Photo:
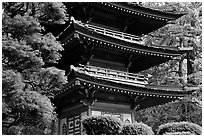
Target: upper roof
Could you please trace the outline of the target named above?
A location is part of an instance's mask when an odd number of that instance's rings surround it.
[[[143,7],[139,6],[133,6],[129,5],[126,3],[121,3],[93,2],[85,2],[83,3],[66,3],[64,4],[68,6],[68,12],[70,16],[74,16],[77,20],[86,21],[90,23],[95,23],[115,28],[115,29],[119,29],[120,31],[132,34],[139,36],[140,35],[149,33],[160,28],[164,26],[170,22],[175,20],[184,15],[186,14],[182,14],[168,13],[164,12]]]
[[[137,14],[145,17],[147,17],[145,16],[149,17],[150,18],[167,21],[174,20],[186,14],[186,12],[181,12],[183,13],[177,12],[178,13],[174,12],[175,13],[170,12],[166,12],[158,10],[147,8],[142,6],[138,4],[135,5],[124,2],[117,2],[111,3],[110,4],[117,6],[124,7],[122,8],[126,9],[125,11],[127,12],[127,9],[130,10],[140,13],[141,14]],[[149,13],[150,16],[147,16]],[[131,13],[130,11],[129,13]]]

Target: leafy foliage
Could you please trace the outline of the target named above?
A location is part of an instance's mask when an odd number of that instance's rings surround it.
[[[198,2],[145,2],[143,3],[139,3],[143,6],[157,10],[161,10],[165,12],[174,12],[172,13],[184,12],[188,13],[177,20],[145,36],[144,35],[146,45],[150,46],[171,47],[177,48],[182,47],[193,47],[193,51],[188,54],[181,57],[151,68],[140,73],[149,75],[149,84],[164,85],[196,86],[198,89],[192,95],[181,100],[179,100],[162,105],[157,106],[136,112],[135,116],[137,121],[141,121],[151,126],[153,129],[155,131],[159,125],[168,122],[190,121],[197,124],[202,125],[201,121],[202,117],[202,109],[201,105],[202,99],[202,73],[201,75],[202,69],[202,30],[202,4]],[[190,62],[192,66],[191,71],[187,72]],[[186,57],[189,61],[183,61]]]
[[[62,3],[24,2],[3,2],[2,27],[2,108],[3,134],[31,134],[46,133],[45,129],[49,128],[50,123],[56,118],[53,105],[50,100],[54,97],[55,93],[61,90],[67,81],[64,71],[58,69],[52,66],[53,63],[57,63],[61,56],[59,52],[64,49],[52,34],[45,29],[44,25],[49,24],[64,24],[68,19],[66,12],[66,8]],[[183,73],[182,72],[180,59],[175,61],[171,61],[143,72],[150,76],[149,81],[150,84],[159,84],[163,85],[172,84],[189,85],[182,81],[185,79],[191,79],[191,85],[199,86],[200,89],[193,98],[189,98],[184,101],[178,101],[167,104],[157,108],[151,108],[146,110],[140,111],[140,114],[136,114],[137,118],[149,125],[154,129],[165,122],[187,120],[201,125],[201,108],[198,102],[201,102],[201,96],[202,74],[201,76],[202,67],[201,63],[202,39],[201,31],[202,25],[202,10],[201,3],[197,2],[183,3],[141,3],[143,6],[172,12],[180,10],[185,11],[189,13],[176,21],[174,24],[170,24],[144,37],[147,46],[155,46],[186,47],[190,46],[194,48],[192,56],[194,56],[192,60],[194,73],[186,77],[187,72]],[[111,134],[116,134],[114,128]],[[119,128],[120,124],[112,127]],[[43,128],[39,128],[39,125],[43,125]],[[94,132],[90,130],[90,135]],[[25,125],[30,129],[26,129]],[[184,63],[184,66],[188,64]]]
[[[44,130],[48,131],[52,122],[56,117],[55,108],[51,101],[56,92],[60,91],[67,82],[65,72],[54,67],[50,64],[57,63],[61,56],[59,52],[64,49],[62,46],[50,32],[47,33],[44,29],[44,24],[52,23],[52,24],[56,23],[60,24],[64,23],[67,19],[65,8],[62,3],[41,3],[7,2],[2,4],[4,11],[2,17],[2,68],[3,66],[2,75],[2,101],[3,109],[2,114],[3,130],[3,134],[30,134],[49,133]]]
[[[19,126],[12,126],[11,128],[9,128],[9,130],[5,130],[5,128],[3,127],[3,133],[4,135],[21,135],[21,130],[22,130],[22,127]],[[5,131],[4,130],[5,130]]]
[[[168,122],[172,122],[187,121],[198,124],[198,125],[202,125],[201,118],[202,120],[202,108],[201,101],[194,97],[186,97],[186,98],[179,100],[162,105],[156,106],[142,110],[138,111],[135,113],[135,117],[136,121],[140,122],[140,121],[146,124],[151,126],[153,129],[154,132],[158,127],[160,125]]]
[[[152,128],[147,125],[143,123],[134,123],[132,124],[122,123],[121,120],[117,119],[113,117],[105,116],[92,116],[85,118],[82,122],[84,130],[85,130],[86,134],[91,135],[154,135],[154,133],[152,130]]]
[[[21,15],[21,16],[25,15],[32,16],[38,19],[39,22],[45,24],[63,24],[68,20],[68,16],[66,13],[66,7],[60,2],[17,2],[19,3],[13,2],[7,2],[3,3],[4,10],[8,12],[6,13],[11,17],[13,17],[17,15]]]
[[[175,132],[171,133],[166,133],[163,135],[195,135],[195,134],[188,132]]]
[[[90,116],[92,117],[88,117],[82,121],[83,126],[85,130],[86,134],[91,135],[116,135],[120,134],[121,130],[121,121],[117,119],[112,117],[102,116]]]
[[[202,134],[202,128],[198,125],[193,123],[185,122],[176,122],[172,123],[167,123],[163,125],[159,126],[158,132],[157,133],[158,135],[162,135],[168,133],[183,132],[189,132],[193,134],[200,135]]]
[[[123,125],[122,130],[122,134],[125,135],[154,135],[154,131],[153,133],[152,128],[147,125],[143,123],[135,123],[131,124],[127,124]]]
[[[185,80],[188,78],[188,82],[194,85],[199,86],[201,85],[201,73],[202,69],[201,65],[202,39],[202,13],[202,4],[198,2],[152,2],[145,2],[141,5],[146,7],[151,8],[158,10],[162,10],[165,12],[184,12],[188,13],[177,20],[145,36],[145,41],[146,45],[151,46],[156,46],[165,47],[163,46],[172,47],[193,47],[193,51],[194,52],[190,53],[192,57],[191,62],[193,65],[193,72],[188,77],[186,76],[187,72],[182,66],[182,65],[187,67],[187,64],[182,62],[184,58],[187,58],[187,56],[181,57],[181,59],[177,59],[174,61],[170,61],[154,67],[149,69],[143,72],[149,75],[149,83],[156,84],[160,84],[164,85],[173,84],[185,85],[187,84]]]

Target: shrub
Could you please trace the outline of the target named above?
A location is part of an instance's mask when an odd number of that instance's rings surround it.
[[[21,132],[22,132],[23,135],[44,135],[43,129],[37,128],[39,127],[31,126],[24,126],[24,127]]]
[[[156,131],[161,124],[173,122],[177,122],[184,121],[187,119],[188,119],[188,121],[199,125],[202,126],[202,107],[201,102],[197,99],[193,97],[192,98],[188,97],[185,98],[171,102],[161,105],[156,106],[149,108],[140,110],[135,112],[135,120],[139,122],[142,122],[152,127],[153,130],[156,134]],[[188,112],[187,114],[186,112],[186,108]]]
[[[160,125],[157,132],[158,135],[162,135],[168,133],[183,132],[189,132],[196,135],[201,135],[202,131],[202,130],[201,126],[198,125],[193,123],[187,122],[175,122],[171,123],[167,123],[163,125]]]
[[[166,133],[163,135],[196,135],[190,132],[174,132],[172,133]]]
[[[18,126],[13,126],[11,127],[7,130],[5,134],[8,135],[21,135],[22,133],[21,134],[22,127]]]
[[[44,130],[34,126],[11,126],[11,127],[7,129],[3,128],[4,132],[3,130],[3,135],[42,135],[46,134],[44,132]]]
[[[118,119],[112,117],[102,116],[92,116],[88,117],[82,121],[83,127],[86,133],[86,134],[91,135],[115,135],[120,134],[121,130],[121,121]]]
[[[14,126],[10,127],[7,131],[4,132],[5,135],[44,135],[44,131],[41,129],[37,127],[33,126]]]
[[[127,124],[123,125],[122,130],[122,134],[125,135],[154,135],[154,131],[153,133],[152,128],[147,125],[143,123],[136,123],[132,124]]]

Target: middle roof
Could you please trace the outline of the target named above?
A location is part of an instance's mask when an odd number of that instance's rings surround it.
[[[89,24],[84,23],[77,21],[72,18],[71,24],[59,37],[61,41],[64,45],[65,51],[62,56],[64,56],[60,62],[66,64],[72,65],[72,63],[66,62],[70,56],[74,61],[74,56],[79,60],[81,55],[89,56],[87,61],[91,61],[91,55],[94,55],[96,59],[109,60],[109,61],[121,63],[126,65],[125,67],[129,69],[132,72],[138,72],[160,64],[183,54],[184,54],[193,48],[188,48],[166,47],[159,47],[145,46],[141,37],[136,37],[136,36],[121,32],[99,27]],[[107,58],[105,57],[107,54]],[[75,55],[78,54],[78,58],[77,55]]]

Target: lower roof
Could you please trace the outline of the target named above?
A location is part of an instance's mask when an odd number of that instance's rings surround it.
[[[166,86],[145,84],[137,83],[139,84],[131,84],[114,81],[93,76],[89,75],[86,71],[82,72],[83,71],[72,70],[69,76],[70,81],[69,82],[65,89],[66,90],[61,91],[57,96],[64,93],[65,92],[73,92],[76,87],[82,87],[86,86],[95,88],[96,89],[101,90],[112,93],[121,94],[125,94],[134,95],[163,98],[167,98],[178,99],[186,96],[190,94],[195,90],[194,88],[177,86]],[[65,93],[68,94],[70,93]]]

